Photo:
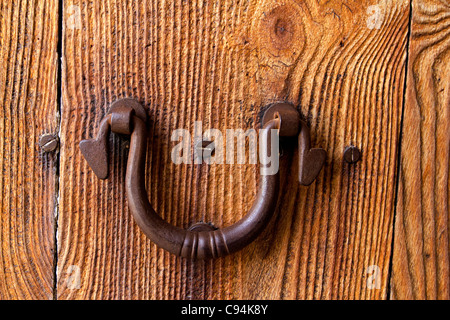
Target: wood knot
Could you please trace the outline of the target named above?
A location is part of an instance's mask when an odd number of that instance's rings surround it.
[[[284,49],[289,48],[292,42],[294,26],[291,20],[283,18],[277,18],[274,22],[274,29],[272,33],[272,43],[280,49]]]
[[[262,41],[261,45],[269,46],[272,51],[282,51],[286,50],[299,52],[303,46],[304,38],[303,28],[301,23],[301,19],[299,19],[299,13],[297,9],[290,5],[282,5],[274,8],[268,13],[264,12],[261,18],[259,31],[259,36]]]

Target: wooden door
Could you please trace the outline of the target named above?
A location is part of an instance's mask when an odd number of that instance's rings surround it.
[[[0,3],[0,117],[0,181],[2,217],[0,224],[0,299],[364,299],[449,298],[449,96],[449,2],[441,0],[314,1],[308,0],[133,1],[55,0],[7,0]],[[181,128],[193,131],[194,121],[202,121],[204,128],[231,129],[259,128],[262,107],[274,102],[287,101],[295,104],[312,129],[313,145],[327,150],[327,163],[316,182],[308,188],[298,186],[295,154],[286,156],[282,163],[282,185],[277,212],[264,233],[252,245],[230,257],[204,262],[193,262],[178,258],[157,248],[140,231],[129,212],[123,184],[128,144],[126,140],[115,137],[111,140],[111,179],[99,182],[82,157],[78,143],[94,135],[111,102],[124,97],[134,97],[145,106],[151,120],[146,179],[150,200],[159,214],[169,222],[185,228],[201,220],[224,226],[239,220],[250,207],[256,193],[258,169],[255,165],[174,165],[170,159],[172,130]],[[39,146],[39,138],[48,132],[59,138],[60,148],[46,153]],[[351,165],[342,158],[346,147],[353,145],[362,151],[362,160]]]

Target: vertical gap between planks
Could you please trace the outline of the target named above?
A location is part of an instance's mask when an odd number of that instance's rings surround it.
[[[63,50],[63,43],[64,5],[63,0],[58,0],[58,33],[57,56],[58,60],[57,83],[57,108],[56,112],[58,137],[61,137],[61,127],[62,105],[62,86]],[[58,299],[57,289],[58,277],[58,223],[59,213],[60,191],[60,187],[61,155],[58,151],[56,158],[55,168],[56,168],[55,204],[54,221],[54,249],[53,282],[53,301]]]
[[[391,300],[392,284],[392,278],[394,251],[396,228],[395,230],[396,223],[398,203],[398,198],[400,182],[400,175],[402,160],[401,162],[402,154],[402,143],[403,137],[404,119],[406,104],[406,98],[408,81],[408,77],[410,54],[411,35],[412,29],[413,7],[413,0],[410,0],[409,9],[409,20],[407,38],[406,50],[405,71],[403,93],[402,98],[403,96],[400,124],[399,140],[397,154],[396,184],[395,189],[394,205],[393,228],[391,248],[391,253],[388,273],[387,294],[386,300]]]

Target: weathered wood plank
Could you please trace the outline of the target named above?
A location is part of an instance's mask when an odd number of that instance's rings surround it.
[[[0,160],[0,207],[1,211],[0,228],[0,299],[52,299],[54,283],[54,216],[57,197],[57,157],[53,154],[43,154],[39,147],[39,136],[48,133],[56,134],[58,129],[57,82],[58,58],[57,48],[58,38],[58,1],[30,0],[5,0],[0,2]]]
[[[68,0],[65,4],[61,171],[61,192],[59,221],[58,292],[59,299],[199,299],[235,298],[306,299],[386,298],[392,239],[396,165],[403,94],[409,9],[409,1],[283,1],[169,1],[99,1]],[[192,263],[171,256],[158,249],[139,231],[128,210],[123,187],[126,143],[114,137],[111,180],[99,182],[85,163],[77,146],[80,140],[93,136],[110,103],[120,97],[134,97],[145,104],[152,119],[147,181],[151,202],[167,221],[183,227],[202,220],[221,226],[235,222],[250,208],[257,185],[257,167],[250,165],[175,166],[170,160],[171,132],[179,127],[193,131],[194,121],[202,120],[205,129],[250,128],[258,126],[261,107],[274,101],[287,100],[297,104],[312,128],[314,144],[328,150],[328,163],[316,184],[308,189],[299,187],[296,178],[295,156],[286,156],[282,192],[276,217],[266,232],[252,245],[239,254],[218,261]],[[353,167],[343,162],[343,149],[351,143],[363,150],[363,160]],[[377,266],[380,289],[366,286],[371,266]],[[74,279],[79,274],[79,286],[68,280]]]
[[[400,181],[395,230],[395,244],[393,260],[392,289],[392,297],[398,299],[450,299],[449,229],[450,181],[449,177],[450,149],[450,1],[414,0],[413,7],[410,55],[402,145]]]
[[[245,271],[248,287],[246,294],[260,298],[273,297],[304,299],[386,299],[391,247],[397,147],[399,135],[409,10],[407,1],[331,1],[321,4],[307,1],[296,7],[292,5],[279,9],[262,8],[261,15],[270,12],[280,19],[295,20],[303,34],[292,45],[291,51],[299,50],[296,61],[287,55],[276,54],[277,46],[261,45],[262,56],[269,61],[261,74],[261,79],[267,83],[283,83],[276,96],[300,102],[301,110],[312,126],[317,145],[328,150],[328,165],[316,184],[308,189],[297,187],[294,174],[287,180],[277,223],[266,235],[267,248],[255,246],[255,253],[246,258],[251,264]],[[343,162],[343,149],[352,143],[363,151],[363,160],[354,167]]]

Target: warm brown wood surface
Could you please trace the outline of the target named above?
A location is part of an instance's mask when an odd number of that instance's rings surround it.
[[[398,299],[450,299],[449,225],[450,187],[449,171],[450,155],[450,2],[433,0],[413,0],[413,8],[411,42],[403,132],[400,181],[395,230],[395,239],[393,260],[392,297]]]
[[[15,299],[427,299],[450,299],[449,227],[450,97],[450,2],[442,0],[322,1],[227,0],[213,1],[154,0],[128,1],[64,0],[3,0],[0,4],[0,238],[0,299]],[[152,120],[147,179],[151,202],[166,220],[183,228],[202,220],[224,227],[240,219],[250,207],[257,187],[258,167],[251,165],[178,166],[171,163],[171,132],[179,127],[193,131],[194,121],[203,121],[204,129],[258,128],[263,106],[275,101],[289,101],[297,105],[312,128],[313,145],[327,149],[327,166],[310,188],[298,187],[296,154],[284,156],[279,210],[267,230],[254,244],[234,256],[210,262],[188,262],[161,251],[142,234],[129,213],[123,185],[128,143],[118,137],[112,138],[111,178],[101,183],[89,169],[78,148],[79,141],[93,136],[110,103],[121,97],[135,97],[145,105]],[[38,146],[39,138],[46,133],[60,134],[62,152],[45,154]],[[353,144],[363,151],[363,161],[351,166],[343,161],[343,150]],[[58,80],[58,68],[61,61],[62,79]],[[59,107],[58,90],[62,90],[62,102]],[[62,40],[62,52],[58,52],[58,41]]]
[[[34,0],[1,0],[0,5],[0,202],[1,217],[0,222],[0,299],[53,299],[55,257],[54,253],[55,207],[57,199],[57,157],[53,154],[43,154],[39,147],[39,137],[46,133],[56,134],[58,129],[57,113],[58,29],[58,1]]]
[[[410,1],[180,1],[64,1],[63,92],[61,135],[61,192],[58,225],[58,276],[57,294],[59,299],[200,299],[234,298],[307,299],[387,299],[393,228],[397,160],[403,98]],[[202,120],[205,129],[250,128],[258,126],[261,107],[273,101],[286,100],[297,104],[312,128],[314,144],[328,150],[327,166],[311,188],[299,188],[296,177],[295,156],[284,159],[284,177],[279,209],[268,230],[252,245],[239,254],[215,261],[190,263],[159,250],[140,232],[128,211],[123,184],[127,150],[125,141],[113,139],[112,174],[107,182],[99,182],[83,160],[78,147],[79,140],[93,136],[110,103],[121,97],[134,97],[145,104],[152,120],[148,167],[149,195],[156,210],[169,222],[184,227],[201,220],[210,221],[219,226],[235,223],[250,207],[256,191],[257,167],[249,165],[177,166],[170,161],[171,133],[176,128],[193,129],[194,121]],[[363,150],[363,160],[353,167],[343,162],[343,149],[352,143]],[[366,286],[374,266],[379,271],[380,289]],[[79,287],[73,283],[78,269],[80,273]]]

